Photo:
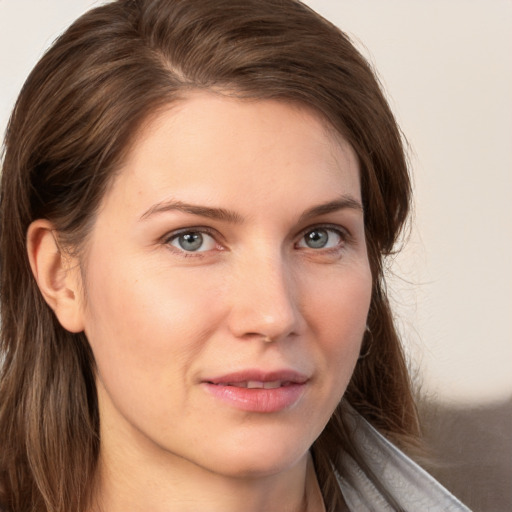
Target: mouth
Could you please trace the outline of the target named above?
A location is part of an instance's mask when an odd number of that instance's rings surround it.
[[[217,383],[209,382],[209,384],[220,386],[227,386],[240,388],[253,389],[275,389],[289,386],[294,383],[290,381],[284,381],[276,380],[274,381],[250,381],[228,382],[225,383],[221,382]]]
[[[205,380],[202,384],[212,397],[231,407],[247,412],[264,413],[273,413],[289,409],[297,405],[306,390],[309,380],[305,375],[290,370],[268,373],[250,370],[243,372]]]

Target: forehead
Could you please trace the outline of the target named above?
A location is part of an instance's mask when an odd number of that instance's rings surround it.
[[[295,103],[273,100],[243,100],[207,92],[196,92],[156,113],[148,119],[135,138],[116,180],[136,189],[138,199],[154,200],[166,193],[172,194],[185,193],[188,200],[212,201],[215,194],[221,199],[231,196],[251,198],[253,202],[262,195],[291,198],[295,192],[307,196],[323,195],[330,190],[335,194],[349,191],[359,198],[359,168],[356,155],[350,145],[314,110]]]

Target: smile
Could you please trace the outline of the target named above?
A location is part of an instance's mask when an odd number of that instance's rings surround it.
[[[291,370],[285,370],[269,373],[256,370],[249,370],[205,380],[201,383],[209,395],[215,399],[229,406],[246,412],[263,413],[273,413],[289,409],[297,405],[307,388],[309,380],[305,375]]]
[[[238,382],[218,383],[214,385],[219,385],[236,387],[240,388],[257,389],[276,389],[281,387],[288,386],[292,384],[290,381],[281,381],[278,380],[274,381],[269,381],[265,382],[261,381],[244,381]]]

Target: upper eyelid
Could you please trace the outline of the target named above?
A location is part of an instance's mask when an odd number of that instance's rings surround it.
[[[350,230],[347,228],[338,224],[326,223],[316,223],[318,224],[313,224],[305,228],[301,229],[297,236],[299,238],[307,233],[316,229],[322,229],[331,230],[336,232],[340,234],[345,238],[351,238],[352,236]]]
[[[348,229],[338,224],[322,223],[324,224],[314,224],[302,230],[294,240],[294,247],[298,250],[314,251],[316,253],[320,253],[344,250],[348,244],[348,246],[352,246],[357,245],[355,238]],[[320,248],[316,249],[298,246],[303,238],[307,233],[315,230],[316,229],[323,229],[333,231],[340,237],[341,241],[335,247],[325,248]]]
[[[208,249],[203,251],[199,250],[195,251],[187,251],[186,249],[173,246],[172,242],[173,242],[180,236],[189,233],[199,233],[210,236],[213,240],[218,249],[220,244],[217,238],[213,233],[217,233],[214,229],[203,226],[201,227],[194,227],[180,228],[169,232],[160,238],[160,243],[170,250],[176,255],[186,258],[203,258],[208,257],[209,254],[216,249]]]
[[[168,242],[173,239],[183,234],[190,233],[205,233],[211,236],[216,240],[217,236],[222,239],[224,237],[216,230],[212,228],[205,226],[193,226],[189,227],[179,228],[178,229],[170,231],[163,235],[160,239],[164,242]]]

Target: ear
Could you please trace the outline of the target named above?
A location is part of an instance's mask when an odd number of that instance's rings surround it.
[[[52,309],[63,327],[70,332],[80,332],[84,330],[84,322],[81,301],[81,279],[78,262],[73,258],[62,252],[57,241],[53,224],[45,219],[38,219],[30,224],[27,233],[27,248],[30,265],[39,288],[45,300]]]

